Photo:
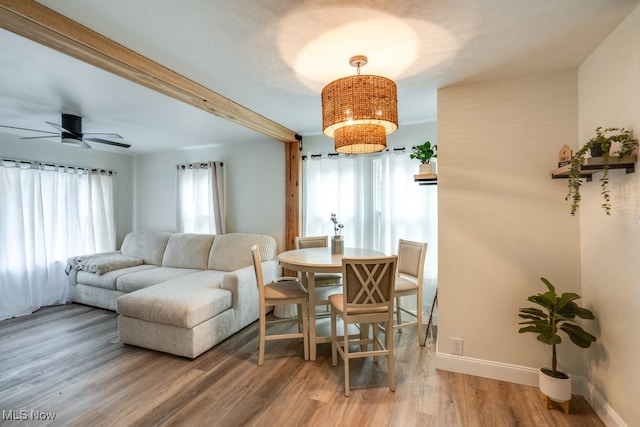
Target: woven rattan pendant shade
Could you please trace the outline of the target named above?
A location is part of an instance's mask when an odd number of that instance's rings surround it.
[[[357,124],[355,125],[346,126],[336,129],[334,136],[335,140],[335,150],[340,153],[347,154],[362,154],[383,151],[386,147],[386,134],[385,129],[382,125],[368,124]]]
[[[397,87],[393,81],[384,77],[372,75],[359,75],[360,66],[366,64],[367,58],[363,56],[351,57],[350,64],[358,67],[358,75],[338,79],[325,86],[321,93],[323,121],[323,131],[325,135],[335,138],[335,150],[342,153],[364,153],[380,151],[386,147],[386,135],[396,131],[398,127],[397,98]]]
[[[384,77],[369,75],[359,75],[339,79],[328,84],[322,91],[323,130],[326,136],[332,137],[337,128],[353,124],[373,124],[382,125],[385,129],[387,134],[394,132],[398,126],[397,103],[397,88],[394,82]]]

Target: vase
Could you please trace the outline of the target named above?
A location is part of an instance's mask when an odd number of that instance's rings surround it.
[[[430,163],[426,163],[424,164],[420,164],[419,167],[419,174],[422,175],[434,173],[433,172],[432,164]]]
[[[331,253],[334,254],[343,254],[344,252],[344,243],[343,236],[333,236],[331,240]]]

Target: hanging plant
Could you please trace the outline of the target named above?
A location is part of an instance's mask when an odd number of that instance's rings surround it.
[[[581,200],[581,172],[589,153],[593,154],[594,149],[601,149],[603,162],[602,170],[602,174],[600,178],[601,192],[603,199],[602,207],[607,215],[611,215],[611,203],[610,194],[608,188],[609,180],[610,160],[611,156],[610,152],[613,143],[619,143],[620,147],[614,155],[620,157],[631,155],[638,148],[638,140],[633,137],[631,131],[620,128],[611,127],[607,128],[598,127],[596,130],[596,135],[592,138],[574,154],[570,161],[570,168],[568,176],[568,192],[564,200],[571,200],[571,215],[575,215],[579,207]]]

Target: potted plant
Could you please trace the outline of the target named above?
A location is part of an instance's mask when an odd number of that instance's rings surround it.
[[[416,146],[412,147],[412,152],[410,155],[410,159],[418,159],[420,162],[420,174],[429,174],[433,171],[431,163],[431,159],[437,158],[437,145],[433,145],[429,142],[431,141],[427,141],[421,145]]]
[[[603,157],[602,175],[600,181],[602,190],[601,192],[603,199],[602,207],[607,215],[610,215],[611,209],[610,196],[608,188],[611,151],[612,147],[617,149],[614,155],[618,157],[623,157],[631,154],[638,148],[638,140],[633,137],[631,131],[620,128],[611,127],[607,128],[598,127],[596,130],[596,135],[592,138],[574,154],[570,161],[570,168],[568,176],[568,193],[564,200],[571,200],[571,215],[575,215],[579,207],[581,199],[580,188],[582,184],[581,177],[581,172],[588,154],[590,153],[592,157]]]
[[[575,293],[567,293],[557,294],[553,285],[545,278],[540,278],[547,287],[547,292],[531,295],[526,299],[543,308],[531,307],[519,308],[519,317],[525,320],[518,324],[525,325],[519,329],[519,333],[531,332],[537,335],[537,340],[552,347],[552,353],[551,366],[539,369],[539,386],[542,393],[557,402],[568,402],[571,398],[571,381],[569,375],[557,369],[557,345],[563,341],[558,332],[563,331],[576,346],[587,349],[597,338],[584,330],[577,322],[576,318],[593,320],[594,316],[591,311],[578,305],[575,301],[582,297]]]

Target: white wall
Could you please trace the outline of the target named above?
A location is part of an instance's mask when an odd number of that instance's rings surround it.
[[[533,334],[518,334],[518,308],[528,306],[527,296],[546,290],[539,278],[546,277],[562,291],[580,291],[579,222],[569,215],[569,205],[565,200],[566,180],[551,180],[550,171],[557,166],[557,155],[564,144],[574,145],[577,138],[577,76],[575,70],[536,77],[442,88],[438,93],[439,183],[439,318],[437,368],[522,382],[509,376],[509,371],[475,369],[483,365],[477,361],[535,368],[550,365],[550,348],[537,342]],[[572,345],[563,343],[559,348],[559,367],[574,374],[584,375],[584,366]],[[451,337],[464,338],[464,358],[451,358]]]
[[[582,203],[579,213],[581,241],[583,295],[588,305],[592,306],[598,322],[598,340],[594,349],[586,353],[590,382],[622,420],[629,426],[640,425],[640,407],[637,402],[640,391],[640,334],[636,330],[640,308],[640,272],[637,267],[640,254],[640,171],[627,175],[621,171],[610,171],[610,184],[612,203],[612,215],[607,217],[600,207],[601,200],[598,174],[594,176],[594,181],[583,185]],[[580,144],[589,140],[598,126],[624,127],[634,131],[635,137],[640,137],[640,6],[592,53],[579,69],[579,134]]]
[[[28,160],[94,168],[116,170],[115,211],[115,219],[117,231],[117,246],[119,247],[124,237],[132,228],[133,192],[133,157],[129,155],[115,152],[96,149],[87,150],[74,147],[69,147],[62,144],[50,141],[28,140],[22,140],[12,135],[0,134],[0,158]]]
[[[227,207],[227,231],[268,234],[276,239],[279,251],[284,249],[285,219],[285,148],[284,143],[266,138],[251,143],[218,145],[197,149],[168,152],[138,156],[136,164],[136,197],[135,230],[155,230],[176,231],[176,165],[180,163],[204,161],[224,161],[226,181]]]

